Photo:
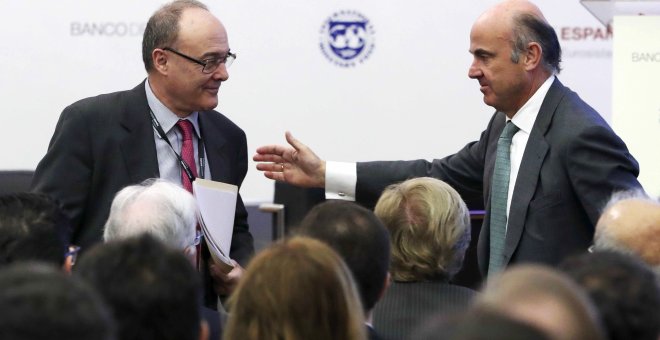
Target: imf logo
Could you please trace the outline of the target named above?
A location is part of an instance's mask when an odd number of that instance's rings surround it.
[[[375,46],[374,41],[375,32],[369,20],[363,15],[355,11],[347,10],[334,13],[325,21],[320,30],[320,48],[322,53],[334,64],[342,67],[354,67],[358,63],[363,63],[371,54]]]

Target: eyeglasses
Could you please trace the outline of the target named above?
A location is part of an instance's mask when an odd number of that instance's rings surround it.
[[[65,258],[70,257],[71,260],[70,261],[72,267],[76,262],[78,254],[81,248],[80,246],[73,245],[69,245],[65,254]]]
[[[168,47],[164,47],[163,50],[169,51],[179,56],[197,64],[203,66],[202,72],[206,74],[213,73],[220,65],[224,63],[226,68],[229,68],[233,62],[236,58],[236,54],[229,51],[225,57],[219,58],[212,58],[201,60],[191,57],[176,50]]]

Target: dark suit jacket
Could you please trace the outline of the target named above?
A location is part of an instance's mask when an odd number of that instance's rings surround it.
[[[377,332],[387,339],[407,339],[419,325],[432,316],[443,313],[456,313],[465,310],[476,292],[468,288],[441,282],[393,282],[386,291],[383,297],[375,306],[373,312],[373,325]]]
[[[371,326],[367,325],[366,324],[367,334],[367,339],[370,340],[384,340]]]
[[[201,312],[201,316],[202,320],[206,321],[208,325],[209,329],[209,340],[213,339],[218,340],[222,339],[223,330],[224,326],[221,321],[221,316],[219,312],[215,310],[206,307],[202,307]]]
[[[143,82],[132,90],[101,95],[81,100],[65,108],[60,117],[46,154],[37,167],[32,184],[32,190],[52,195],[61,202],[65,211],[71,219],[74,230],[72,242],[85,249],[102,240],[103,226],[108,216],[110,206],[115,194],[125,186],[139,183],[145,179],[159,177],[159,171],[153,131]],[[200,112],[199,119],[212,179],[240,186],[247,172],[247,150],[245,133],[219,112]],[[248,229],[247,212],[239,195],[236,208],[235,221],[230,256],[244,265],[254,251],[252,237]]]
[[[580,99],[578,95],[555,80],[546,95],[526,145],[513,193],[505,242],[504,263],[539,262],[554,265],[570,254],[585,251],[591,243],[595,225],[603,205],[614,191],[641,188],[636,178],[639,172],[638,164],[628,151],[625,145],[596,111]],[[470,143],[456,154],[430,162],[424,160],[391,162],[376,162],[358,163],[357,174],[356,200],[369,206],[375,202],[385,186],[414,177],[429,176],[444,180],[458,190],[464,198],[482,193],[486,209],[486,215],[478,243],[478,256],[481,272],[486,274],[489,254],[489,218],[491,181],[495,158],[497,142],[505,123],[505,114],[496,112],[478,141]]]

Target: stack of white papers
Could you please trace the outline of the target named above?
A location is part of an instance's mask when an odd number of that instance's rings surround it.
[[[213,260],[227,272],[234,268],[229,255],[233,232],[234,221],[238,191],[238,187],[234,185],[198,178],[193,183],[193,192],[197,202],[198,210],[198,219],[205,239]],[[230,266],[227,269],[224,265]]]

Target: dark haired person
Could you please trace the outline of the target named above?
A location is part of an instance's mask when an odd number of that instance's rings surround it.
[[[598,251],[569,258],[562,262],[559,268],[581,286],[589,296],[600,313],[608,340],[615,340],[635,339],[640,340],[657,340],[660,335],[660,290],[657,279],[654,273],[644,262],[633,256],[610,251]]]
[[[208,336],[208,325],[201,317],[201,288],[199,278],[189,260],[180,250],[168,247],[149,234],[122,240],[113,241],[95,246],[81,257],[74,273],[96,289],[108,306],[117,324],[119,340],[206,340]]]
[[[71,231],[71,226],[68,219],[60,208],[57,202],[47,195],[36,193],[14,193],[0,196],[0,267],[16,262],[35,261],[51,264],[70,272],[73,258],[78,247],[70,245]]]
[[[84,340],[94,339],[101,340],[116,340],[115,323],[108,309],[97,292],[81,280],[66,274],[56,268],[42,264],[25,262],[15,264],[0,270],[0,339],[12,340],[34,340],[51,339]]]
[[[301,222],[296,231],[297,235],[308,237],[319,240],[327,244],[340,255],[350,270],[357,285],[365,315],[365,319],[368,324],[368,335],[370,339],[379,339],[380,335],[371,327],[371,320],[372,310],[382,296],[387,287],[387,283],[389,278],[388,271],[390,260],[390,244],[388,232],[384,225],[371,211],[352,202],[330,200],[314,207]]]

